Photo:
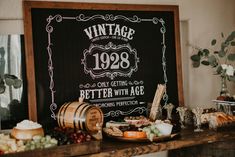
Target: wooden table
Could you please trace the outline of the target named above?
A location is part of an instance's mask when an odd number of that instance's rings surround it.
[[[193,130],[182,130],[179,136],[167,141],[157,142],[127,142],[119,141],[108,138],[104,138],[102,142],[95,141],[88,143],[83,143],[79,145],[74,144],[72,145],[66,145],[58,147],[49,148],[49,149],[29,151],[17,153],[2,155],[5,157],[32,157],[30,156],[39,157],[45,157],[74,156],[79,154],[84,157],[128,157],[164,151],[168,151],[168,157],[235,157],[235,128],[231,128],[228,130],[221,131],[205,130],[203,132],[197,133],[193,132]],[[81,155],[85,153],[87,155]],[[93,152],[95,154],[90,154]]]
[[[235,129],[227,131],[222,131],[204,130],[203,132],[197,133],[193,132],[193,130],[183,130],[179,136],[174,139],[167,141],[155,143],[141,143],[127,142],[112,140],[107,138],[102,141],[101,146],[101,152],[99,153],[87,155],[85,156],[94,157],[126,157],[140,155],[169,150],[168,156],[176,157],[177,156],[200,156],[203,154],[199,154],[198,151],[200,148],[200,152],[206,152],[207,156],[215,157],[218,152],[213,156],[213,151],[221,148],[222,154],[224,150],[235,150]],[[235,151],[231,152],[230,151],[231,157],[235,156]],[[228,155],[225,157],[230,157]]]

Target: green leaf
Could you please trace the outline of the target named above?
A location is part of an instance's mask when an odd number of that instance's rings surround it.
[[[6,78],[13,79],[18,79],[15,75],[5,74],[4,76],[5,80]]]
[[[5,91],[5,87],[6,89],[5,85],[0,85],[0,94],[3,94]]]
[[[212,46],[216,44],[216,39],[213,39],[211,42],[211,44]]]
[[[218,64],[218,63],[215,56],[213,55],[212,55],[208,57],[208,61],[209,63],[212,67],[216,67]]]
[[[208,56],[210,52],[209,51],[208,49],[203,49],[203,52],[204,56]]]
[[[235,53],[232,53],[227,56],[228,60],[233,61],[235,61]]]
[[[3,55],[1,54],[6,52],[5,51],[4,47],[0,47],[0,54]]]
[[[4,79],[1,77],[0,78],[0,86],[5,85]]]
[[[18,87],[19,89],[22,85],[22,81],[19,79],[15,79],[14,82],[13,87],[17,89]]]
[[[208,62],[211,63],[215,62],[216,61],[216,57],[213,55],[212,55],[208,57]]]
[[[14,79],[9,78],[5,78],[5,82],[8,86],[12,86],[14,83]]]
[[[204,60],[205,61],[203,61],[200,63],[207,66],[211,64],[209,62]]]
[[[201,58],[199,55],[196,54],[191,56],[191,60],[195,62],[199,62]]]
[[[225,51],[221,50],[220,50],[218,54],[219,57],[224,57],[226,55]]]
[[[197,62],[193,62],[193,66],[194,68],[198,68],[200,66],[200,62],[198,60]]]
[[[203,53],[200,49],[197,54],[197,55],[201,57],[202,55],[203,57]]]
[[[233,40],[234,40],[235,36],[235,31],[233,31],[227,38],[225,41],[225,42],[229,42]]]
[[[230,80],[235,82],[235,76],[230,76],[229,79]]]
[[[235,41],[233,41],[229,44],[231,44],[231,46],[235,46]]]
[[[5,82],[8,86],[12,86],[13,85],[15,80],[18,79],[15,75],[6,74],[4,75],[5,81]]]
[[[224,35],[222,31],[221,33],[221,37],[224,38]]]
[[[229,44],[229,42],[222,42],[221,45],[221,50],[224,51],[225,49]]]
[[[225,47],[226,49],[226,45],[223,41],[221,44],[221,50],[219,51],[224,51]]]
[[[217,74],[220,74],[221,73],[223,69],[222,69],[221,65],[219,65],[216,70]]]

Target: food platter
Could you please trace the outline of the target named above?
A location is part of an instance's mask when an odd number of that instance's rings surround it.
[[[16,152],[7,153],[3,154],[0,153],[0,156],[3,157],[30,157],[34,156],[41,157],[56,157],[73,156],[84,155],[88,154],[97,153],[101,151],[101,141],[97,140],[90,140],[92,141],[87,141],[79,143],[75,143],[63,145],[60,145],[48,148],[39,148],[32,150],[27,150]],[[8,129],[9,130],[0,130],[0,134],[5,134],[10,136],[10,134],[12,130]],[[4,142],[2,141],[0,139],[0,142]],[[12,139],[11,142],[12,144]]]
[[[143,116],[140,116],[136,117],[126,117],[124,118],[125,122],[119,122],[111,121],[107,122],[105,127],[103,128],[103,132],[106,137],[116,140],[130,142],[157,142],[169,140],[179,135],[179,132],[176,132],[172,133],[173,125],[168,121],[158,120],[154,122],[152,122],[147,118]]]
[[[114,139],[121,141],[130,142],[152,142],[147,138],[129,138],[121,136],[114,136],[107,134],[105,134],[106,137]],[[172,133],[174,134],[167,135],[163,135],[158,137],[154,137],[153,139],[153,143],[154,142],[166,141],[174,138],[180,135],[180,133]]]

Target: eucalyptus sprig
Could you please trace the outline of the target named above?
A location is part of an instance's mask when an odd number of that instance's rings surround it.
[[[2,78],[2,76],[0,76],[0,94],[3,94],[5,92],[6,86],[7,85],[11,87],[11,86],[15,88],[16,89],[20,88],[22,85],[22,80],[18,79],[15,75],[4,74]]]
[[[227,79],[235,82],[234,68],[229,64],[235,61],[235,52],[233,52],[231,48],[234,47],[235,49],[235,31],[233,31],[225,38],[223,33],[221,33],[222,41],[220,45],[220,49],[218,50],[214,50],[210,48],[202,48],[194,46],[192,47],[197,50],[197,53],[192,55],[191,58],[193,67],[197,68],[201,65],[209,66],[215,69],[216,74],[223,76],[221,77],[226,77]],[[216,45],[217,44],[217,40],[216,39],[212,39],[211,44],[212,47]],[[229,67],[230,69],[227,69],[223,67]],[[231,66],[232,68],[232,76],[231,74]],[[228,72],[227,74],[228,70],[230,70],[229,74]]]

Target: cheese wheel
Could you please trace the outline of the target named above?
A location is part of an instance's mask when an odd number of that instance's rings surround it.
[[[145,132],[139,131],[124,131],[123,136],[126,138],[146,138],[147,136]]]

